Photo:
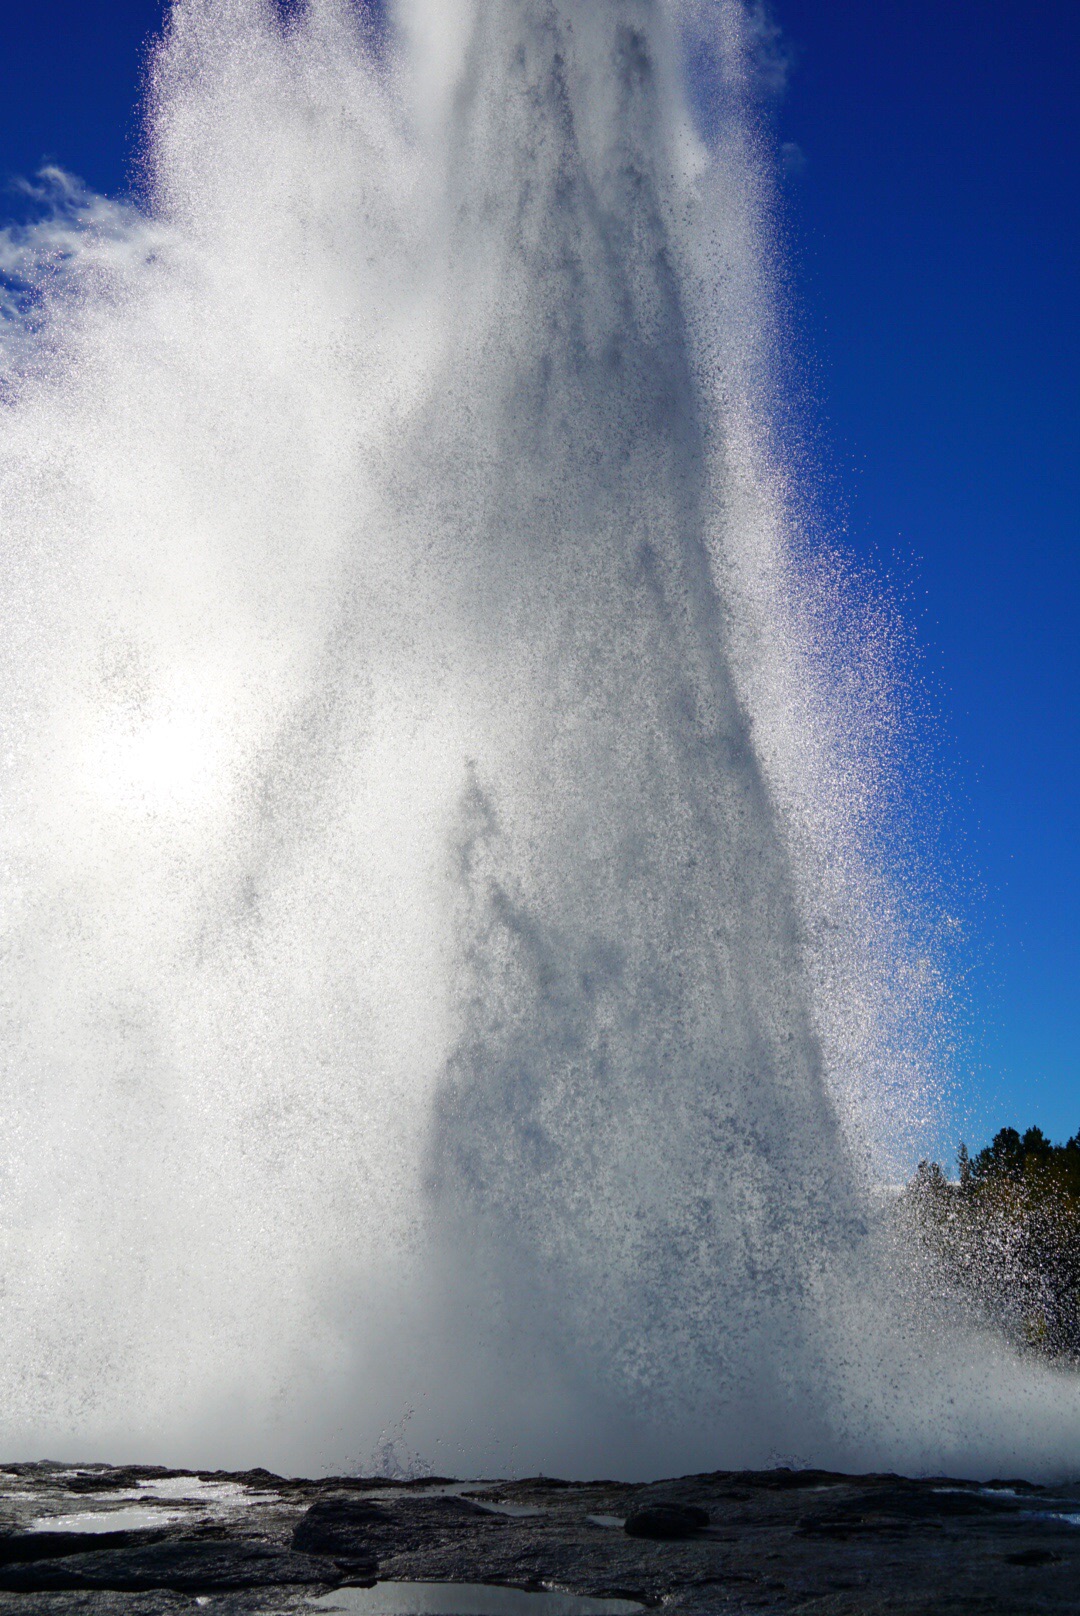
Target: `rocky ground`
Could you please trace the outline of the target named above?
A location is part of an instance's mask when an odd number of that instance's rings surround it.
[[[502,1483],[393,1482],[351,1479],[287,1480],[259,1470],[238,1475],[179,1473],[157,1468],[12,1464],[0,1472],[0,1616],[76,1612],[91,1616],[162,1616],[206,1610],[210,1616],[336,1610],[360,1616],[448,1611],[513,1616],[625,1616],[638,1605],[688,1616],[765,1610],[817,1616],[1080,1612],[1080,1486],[1049,1491],[1019,1481],[991,1483],[785,1471],[719,1473],[637,1486],[607,1482],[569,1484],[544,1478]],[[438,1594],[401,1588],[406,1583],[492,1584],[534,1594]],[[542,1589],[619,1602],[605,1606],[543,1597]]]

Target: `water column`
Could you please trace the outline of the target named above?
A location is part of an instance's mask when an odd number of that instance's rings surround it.
[[[423,518],[453,557],[459,581],[448,602],[483,690],[455,849],[458,1037],[439,1093],[430,1147],[432,1192],[456,1253],[482,1243],[483,1287],[473,1305],[528,1375],[567,1376],[585,1408],[604,1402],[610,1441],[641,1444],[649,1422],[712,1427],[739,1402],[752,1420],[790,1426],[793,1412],[762,1362],[782,1354],[804,1401],[818,1369],[808,1272],[854,1216],[846,1149],[826,1087],[805,996],[794,897],[780,834],[731,675],[722,612],[702,537],[707,411],[691,361],[666,181],[674,165],[679,103],[667,19],[654,4],[593,8],[529,3],[478,12],[448,120],[446,234],[456,343],[446,379],[407,458],[434,471]],[[470,1277],[455,1256],[455,1286]]]

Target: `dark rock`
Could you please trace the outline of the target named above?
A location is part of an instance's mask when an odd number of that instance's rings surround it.
[[[508,1526],[507,1518],[461,1496],[406,1496],[399,1493],[385,1504],[345,1498],[319,1500],[297,1528],[299,1532],[309,1520],[312,1537],[303,1536],[295,1547],[320,1541],[327,1546],[319,1551],[339,1559],[361,1550],[382,1556],[432,1548],[447,1541],[468,1541],[480,1534],[498,1532]],[[334,1506],[326,1515],[314,1512],[324,1503]]]
[[[303,1553],[329,1556],[339,1563],[345,1561],[352,1565],[362,1561],[377,1569],[374,1544],[373,1529],[391,1527],[393,1518],[386,1508],[370,1500],[338,1495],[317,1500],[307,1511],[295,1528],[292,1538],[292,1549]],[[382,1536],[384,1542],[387,1535],[384,1529]]]
[[[894,1516],[885,1515],[865,1516],[858,1514],[841,1512],[835,1514],[801,1517],[796,1526],[796,1532],[803,1536],[845,1539],[857,1536],[902,1532],[910,1528],[910,1521]]]
[[[237,1472],[217,1471],[200,1471],[196,1473],[200,1480],[237,1483],[254,1489],[279,1488],[284,1483],[284,1478],[260,1466],[244,1471]]]
[[[90,1550],[142,1547],[162,1541],[171,1534],[168,1528],[152,1528],[141,1530],[97,1533],[93,1534],[57,1531],[26,1532],[9,1532],[0,1534],[0,1566],[12,1563],[26,1563],[75,1555],[84,1555]]]
[[[1007,1563],[1018,1566],[1034,1567],[1061,1562],[1061,1556],[1051,1551],[1037,1548],[1030,1548],[1025,1550],[1009,1554],[1003,1557]]]
[[[461,1496],[410,1496],[397,1493],[385,1502],[339,1493],[316,1499],[296,1526],[291,1540],[294,1551],[327,1557],[344,1570],[375,1572],[379,1558],[437,1545],[443,1541],[505,1526],[505,1519],[469,1499]]]
[[[334,1563],[244,1540],[217,1542],[180,1540],[142,1547],[100,1550],[62,1558],[0,1567],[0,1589],[21,1592],[39,1592],[102,1589],[114,1591],[140,1591],[162,1589],[196,1594],[262,1587],[300,1585],[333,1587],[341,1583],[341,1575]]]
[[[795,1529],[802,1535],[843,1537],[876,1532],[901,1530],[917,1521],[934,1526],[946,1519],[1014,1514],[1019,1506],[1013,1499],[985,1496],[977,1490],[958,1486],[945,1490],[913,1484],[898,1483],[860,1491],[845,1500],[845,1508],[838,1511],[834,1508],[800,1518]]]
[[[59,1475],[51,1478],[44,1476],[37,1478],[49,1480],[51,1484],[70,1490],[88,1492],[134,1490],[140,1482],[151,1481],[189,1473],[173,1471],[165,1467],[146,1465],[127,1465],[120,1467],[88,1466],[80,1467],[75,1475]]]
[[[909,1487],[881,1492],[875,1495],[865,1495],[864,1504],[874,1509],[921,1519],[972,1517],[1012,1513],[1017,1509],[1016,1502],[1007,1498],[986,1496],[977,1491],[960,1489],[945,1491],[935,1489],[924,1491]]]
[[[626,1517],[624,1529],[629,1536],[657,1540],[672,1541],[690,1538],[710,1523],[707,1511],[695,1506],[672,1503],[655,1503],[630,1512]]]
[[[90,1493],[97,1494],[107,1491],[128,1490],[131,1484],[129,1478],[122,1473],[90,1471],[57,1478],[59,1484],[68,1492],[79,1494]]]
[[[359,1475],[343,1477],[331,1477],[313,1481],[303,1478],[285,1479],[275,1485],[301,1488],[306,1492],[319,1491],[339,1493],[347,1491],[368,1493],[378,1492],[388,1497],[426,1491],[439,1486],[455,1486],[460,1484],[461,1478],[434,1475],[403,1479]]]
[[[778,1467],[767,1471],[746,1471],[737,1473],[731,1478],[740,1484],[763,1490],[784,1491],[811,1489],[823,1486],[842,1484],[853,1479],[839,1473],[815,1469],[795,1470],[785,1467]]]

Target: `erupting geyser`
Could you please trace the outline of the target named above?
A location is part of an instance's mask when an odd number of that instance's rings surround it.
[[[892,896],[876,830],[887,783],[888,684],[873,631],[856,631],[841,582],[799,550],[769,428],[768,193],[746,109],[757,35],[739,0],[683,7],[654,0],[410,0],[378,23],[333,0],[282,17],[267,0],[177,0],[150,79],[144,211],[87,195],[58,172],[43,175],[43,222],[3,238],[4,882],[0,1377],[2,1449],[228,1463],[642,1474],[770,1459],[1053,1470],[1078,1452],[1077,1386],[927,1313],[876,1218],[872,1180],[899,1130],[926,1109],[931,982]],[[707,79],[709,137],[692,109]]]

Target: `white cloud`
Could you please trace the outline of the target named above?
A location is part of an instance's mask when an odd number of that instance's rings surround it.
[[[768,0],[673,0],[674,8],[685,36],[705,59],[714,63],[722,78],[752,91],[763,98],[778,98],[784,94],[795,60],[794,48],[775,19]]]
[[[785,177],[795,177],[804,170],[807,160],[804,152],[797,142],[789,140],[781,143],[779,150],[780,166]]]
[[[779,97],[785,93],[795,59],[793,48],[776,21],[766,0],[749,0],[745,7],[746,21],[745,25],[750,49],[751,68],[758,87],[771,95]]]
[[[12,224],[0,230],[0,371],[9,367],[36,320],[44,294],[59,295],[86,270],[116,271],[134,256],[142,259],[153,247],[153,238],[162,232],[133,206],[106,198],[88,189],[79,178],[51,164],[41,169],[33,181],[17,180],[15,190],[36,204],[39,217],[23,224]]]

